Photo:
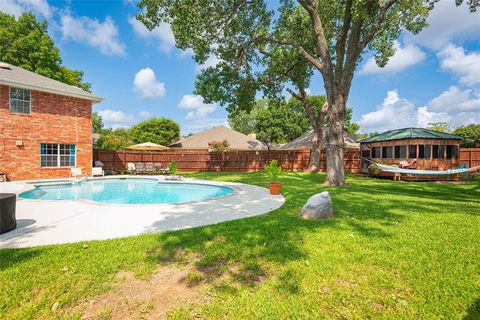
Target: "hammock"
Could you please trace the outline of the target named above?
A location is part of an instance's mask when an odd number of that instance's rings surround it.
[[[400,173],[410,174],[425,175],[447,175],[463,173],[480,169],[480,166],[469,168],[463,168],[451,169],[442,171],[434,170],[423,170],[409,169],[405,169],[394,166],[387,165],[371,162],[376,164],[380,170],[387,172]]]

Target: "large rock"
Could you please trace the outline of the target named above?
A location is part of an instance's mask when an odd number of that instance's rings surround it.
[[[330,196],[328,192],[324,191],[313,196],[308,199],[307,202],[300,212],[300,216],[305,219],[329,219],[333,218],[333,208]]]

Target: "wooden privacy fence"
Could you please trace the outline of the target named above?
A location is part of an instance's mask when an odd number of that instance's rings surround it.
[[[176,161],[178,171],[202,172],[231,171],[235,172],[252,171],[262,171],[266,163],[273,159],[277,160],[283,169],[293,171],[303,171],[307,170],[310,159],[310,149],[292,150],[261,150],[257,151],[253,150],[244,150],[220,152],[209,152],[206,150],[188,150],[182,149],[156,152],[148,151],[114,150],[103,150],[95,149],[93,152],[93,161],[102,161],[105,169],[109,169],[116,170],[127,167],[127,163],[150,162],[161,163],[165,168],[170,161]],[[358,149],[349,149],[345,151],[345,171],[358,172],[360,168],[360,155]],[[320,169],[324,172],[326,166],[325,155],[322,151],[320,159]]]
[[[209,152],[206,150],[190,150],[182,149],[157,152],[145,151],[117,150],[103,150],[95,149],[93,152],[93,161],[99,160],[104,164],[104,168],[116,170],[127,167],[127,163],[147,162],[160,163],[166,167],[169,162],[176,161],[177,165],[179,171],[204,172],[227,171],[259,171],[263,170],[265,164],[272,159],[276,159],[284,170],[299,171],[303,171],[307,170],[310,159],[310,149],[290,150],[261,150],[257,151],[253,150],[244,150],[221,152]],[[480,148],[460,148],[459,162],[470,167],[480,166]],[[360,151],[357,149],[347,149],[344,154],[344,162],[345,170],[351,172],[358,172],[360,169]],[[326,167],[325,154],[323,150],[320,157],[320,169],[324,172]]]
[[[462,164],[466,164],[469,168],[477,166],[480,166],[480,148],[460,148],[459,162]],[[477,172],[480,172],[480,170],[477,170]]]

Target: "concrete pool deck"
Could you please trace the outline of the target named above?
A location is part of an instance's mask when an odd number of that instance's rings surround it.
[[[172,204],[158,204],[136,205],[108,204],[85,200],[34,200],[17,198],[16,216],[17,220],[17,229],[0,235],[0,248],[13,248],[107,239],[131,236],[147,233],[151,233],[196,227],[260,215],[276,209],[283,205],[285,199],[281,196],[272,196],[266,188],[238,183],[191,179],[184,178],[181,182],[228,186],[234,189],[234,193],[227,196],[206,200],[186,203]],[[0,183],[0,193],[10,192],[18,194],[32,188],[33,184],[24,181]],[[135,178],[153,178],[163,182],[164,176],[135,176]]]

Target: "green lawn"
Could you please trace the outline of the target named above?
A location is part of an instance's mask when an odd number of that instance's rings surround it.
[[[0,319],[46,318],[79,318],[80,314],[67,314],[66,310],[106,291],[113,286],[116,273],[121,270],[132,271],[139,277],[148,278],[160,264],[183,264],[193,257],[199,271],[189,278],[205,281],[210,299],[205,303],[186,306],[168,313],[173,318],[187,318],[194,315],[200,318],[260,318],[265,319],[314,318],[361,319],[370,318],[443,319],[480,319],[480,179],[468,184],[405,183],[348,176],[348,188],[323,187],[324,175],[290,173],[283,178],[285,202],[283,207],[267,215],[188,230],[89,243],[88,249],[83,249],[81,244],[74,244],[0,251]],[[309,196],[324,190],[329,190],[334,204],[335,218],[329,221],[303,221],[297,214]],[[258,174],[208,173],[189,175],[209,179],[235,181],[266,186],[265,178]],[[52,304],[58,301],[60,306],[55,313],[50,312]],[[68,271],[61,271],[67,265]]]

